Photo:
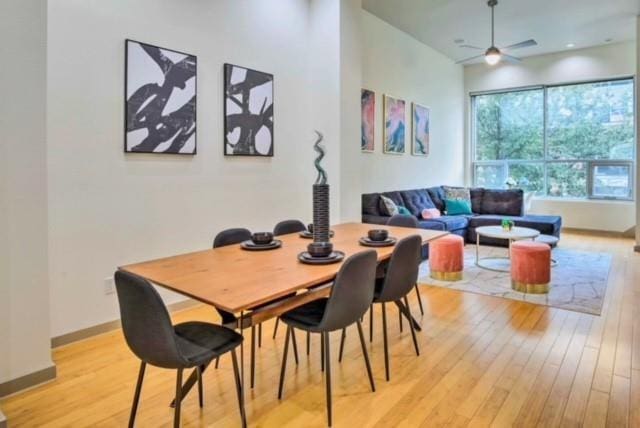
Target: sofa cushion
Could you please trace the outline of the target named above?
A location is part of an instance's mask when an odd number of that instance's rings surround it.
[[[454,216],[459,215],[471,215],[472,213],[471,202],[464,200],[446,199],[445,202],[447,216],[448,215]]]
[[[523,216],[523,206],[524,194],[521,189],[500,190],[496,189],[484,189],[481,208],[478,214],[490,214],[512,216]]]
[[[367,215],[372,215],[376,216],[381,215],[379,203],[380,203],[380,197],[379,193],[372,193],[368,194],[362,194],[362,214]]]
[[[444,198],[445,200],[444,190],[440,185],[435,187],[431,187],[426,189],[435,206],[439,211],[444,212],[445,210],[445,205]]]
[[[436,208],[430,197],[428,192],[424,189],[415,189],[413,190],[408,190],[400,192],[404,201],[404,206],[409,210],[411,214],[417,217],[420,217],[423,209],[430,208]]]
[[[469,221],[469,227],[474,229],[483,226],[492,226],[501,224],[502,219],[508,219],[513,220],[516,226],[531,228],[537,230],[542,234],[555,236],[559,236],[562,223],[561,217],[557,216],[537,215],[515,216],[487,215],[480,215],[472,217]]]
[[[482,204],[484,193],[484,188],[470,188],[471,208],[474,213],[480,213],[482,208]]]
[[[387,192],[383,192],[379,195],[387,197],[393,201],[396,205],[400,205],[404,206],[405,205],[401,194],[399,191],[391,191]],[[382,202],[380,199],[379,208],[380,209],[382,214],[384,215],[385,213]]]
[[[363,214],[362,217],[362,223],[375,224],[386,225],[388,221],[390,218],[389,216],[375,215]]]
[[[452,216],[445,215],[435,219],[430,220],[428,221],[439,222],[443,224],[446,231],[453,231],[467,228],[469,224],[469,216],[460,215]]]
[[[443,222],[439,222],[435,220],[423,220],[419,221],[420,228],[425,229],[442,231],[446,231],[446,226]]]
[[[381,207],[380,211],[384,214],[388,215],[389,216],[393,216],[399,214],[399,205],[398,205],[392,200],[386,196],[381,194],[380,198],[381,202]]]

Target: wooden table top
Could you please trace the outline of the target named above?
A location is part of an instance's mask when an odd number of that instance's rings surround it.
[[[138,275],[158,285],[223,310],[234,313],[245,311],[298,290],[331,281],[336,275],[343,262],[326,265],[310,265],[299,262],[297,257],[312,240],[300,237],[295,233],[277,237],[283,242],[282,248],[266,251],[247,251],[240,248],[239,244],[216,248],[123,266],[118,269]],[[363,246],[358,243],[360,237],[366,236],[368,230],[375,228],[387,229],[390,235],[399,239],[416,234],[420,235],[424,243],[445,235],[448,232],[357,223],[346,223],[332,226],[336,234],[331,240],[335,250],[343,251],[346,259],[351,255],[364,250],[373,249],[377,251],[378,261],[388,259],[395,247],[372,248]]]

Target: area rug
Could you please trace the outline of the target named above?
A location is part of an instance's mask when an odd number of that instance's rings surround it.
[[[558,263],[552,268],[551,277],[550,292],[545,295],[526,294],[512,289],[510,272],[496,272],[478,267],[475,263],[476,257],[474,245],[466,245],[465,250],[465,265],[462,281],[444,281],[432,279],[429,275],[429,263],[425,262],[421,264],[419,279],[419,283],[480,294],[500,297],[597,315],[600,315],[605,295],[611,263],[611,256],[606,253],[575,251],[559,248],[553,250],[552,256]],[[480,248],[480,257],[507,257],[507,248],[484,246]],[[505,267],[506,260],[490,261],[488,266]]]

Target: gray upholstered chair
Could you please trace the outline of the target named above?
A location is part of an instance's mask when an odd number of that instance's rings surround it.
[[[305,231],[308,228],[299,220],[285,220],[276,224],[272,233],[276,236]]]
[[[188,322],[172,325],[168,312],[158,293],[150,283],[144,279],[123,271],[117,271],[114,275],[121,316],[122,327],[127,344],[132,351],[141,361],[128,427],[133,427],[134,423],[146,366],[148,364],[158,367],[177,370],[174,422],[174,427],[179,427],[182,396],[182,375],[184,369],[194,368],[197,375],[200,408],[203,406],[202,372],[214,358],[231,351],[234,369],[234,374],[242,421],[246,422],[237,359],[235,349],[243,340],[241,335],[230,329],[217,325],[201,322]]]
[[[392,226],[404,227],[413,228],[419,228],[419,223],[416,217],[409,215],[394,215],[388,220],[387,225]],[[416,281],[415,289],[419,306],[420,312],[424,316],[424,312],[423,305],[419,288]],[[402,324],[399,325],[402,326]]]
[[[294,328],[313,333],[321,334],[323,368],[326,376],[326,390],[328,425],[331,426],[332,420],[331,385],[329,332],[343,329],[355,323],[357,327],[367,370],[372,391],[375,391],[375,385],[371,370],[360,319],[366,312],[373,300],[377,259],[376,251],[370,250],[352,255],[344,262],[337,275],[328,298],[318,299],[291,310],[281,315],[281,319],[287,326],[278,394],[278,398],[282,399],[289,341]]]
[[[419,356],[419,349],[415,332],[417,326],[409,310],[407,295],[416,283],[418,275],[420,262],[421,238],[417,235],[412,235],[401,240],[397,243],[392,255],[384,278],[377,278],[373,304],[381,303],[382,309],[385,367],[386,380],[390,380],[386,312],[386,303],[395,303],[399,310],[407,319],[409,324],[416,353]],[[370,311],[370,322],[372,325],[373,311]]]

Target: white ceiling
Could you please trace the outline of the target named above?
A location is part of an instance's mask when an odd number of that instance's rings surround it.
[[[640,14],[640,0],[499,0],[495,9],[496,31],[496,44],[499,48],[533,38],[538,42],[538,46],[512,51],[513,55],[522,57],[566,50],[569,43],[575,44],[575,49],[635,39],[635,17]],[[419,40],[455,60],[460,60],[483,52],[459,47],[453,40],[464,39],[464,43],[486,48],[490,45],[490,9],[484,0],[363,0],[363,8],[394,26],[410,34]]]

